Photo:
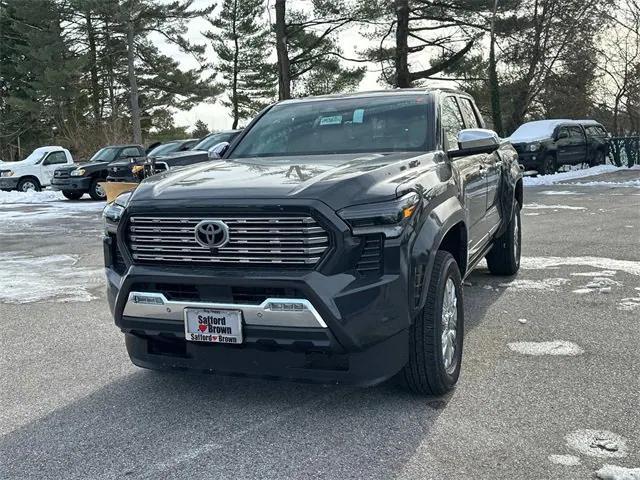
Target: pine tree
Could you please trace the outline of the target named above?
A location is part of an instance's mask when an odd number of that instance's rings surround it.
[[[209,129],[206,123],[200,119],[195,122],[194,128],[191,135],[194,138],[200,138],[204,137],[210,133]]]
[[[270,54],[269,29],[263,24],[264,4],[263,0],[223,0],[221,12],[215,19],[208,18],[213,28],[204,35],[210,40],[219,59],[217,69],[222,75],[221,86],[227,90],[227,99],[222,102],[230,111],[233,121],[232,128],[236,129],[241,119],[250,119],[273,99],[275,92],[275,66],[267,61]]]

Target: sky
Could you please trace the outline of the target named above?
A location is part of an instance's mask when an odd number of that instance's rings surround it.
[[[192,127],[198,119],[203,120],[212,131],[227,129],[231,128],[232,120],[226,108],[218,102],[214,103],[202,103],[187,111],[178,111],[175,115],[176,125]],[[157,43],[164,53],[178,61],[183,69],[199,68],[198,62],[191,56],[180,51],[177,46],[169,44],[158,34],[154,34],[151,39]],[[209,43],[202,33],[213,28],[205,18],[191,20],[188,29],[187,36],[190,41],[207,45],[207,56],[215,64],[215,55]],[[339,43],[347,56],[355,54],[356,45],[359,49],[365,40],[360,35],[357,28],[350,28],[339,33]],[[368,71],[360,86],[359,90],[363,91],[381,88],[377,81],[379,74],[375,69],[373,65],[369,65]],[[294,8],[310,9],[311,0],[296,0]],[[196,0],[193,8],[201,8],[211,4],[211,0]],[[274,18],[273,6],[274,1],[270,0],[270,17]],[[217,11],[213,12],[214,17]]]

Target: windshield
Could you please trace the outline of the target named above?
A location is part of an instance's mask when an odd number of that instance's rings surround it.
[[[148,156],[156,156],[160,154],[172,153],[176,151],[180,148],[181,144],[178,142],[170,142],[172,143],[163,144],[156,147],[148,153]]]
[[[37,164],[42,161],[44,157],[48,152],[48,151],[40,149],[36,149],[28,156],[22,161]]]
[[[106,147],[101,149],[97,152],[91,157],[90,161],[102,161],[109,162],[115,159],[119,150],[118,148],[114,147]]]
[[[427,135],[428,101],[426,96],[394,96],[378,98],[351,98],[276,105],[260,118],[233,151],[229,158],[333,154],[376,152],[411,151],[427,151],[433,142]]]
[[[193,147],[193,150],[208,150],[212,147],[219,143],[224,142],[230,142],[237,134],[237,132],[227,132],[223,133],[220,133],[209,136],[200,141],[197,145]]]

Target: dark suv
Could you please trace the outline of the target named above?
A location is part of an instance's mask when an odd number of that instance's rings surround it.
[[[522,176],[514,148],[486,129],[472,98],[457,91],[412,89],[282,101],[263,111],[224,152],[222,159],[152,177],[105,208],[106,235],[104,241],[109,303],[117,326],[124,332],[127,349],[134,364],[148,368],[189,368],[197,371],[367,385],[379,383],[398,374],[416,392],[442,394],[454,386],[460,373],[464,319],[462,280],[485,256],[492,273],[511,276],[519,270],[521,235]]]
[[[96,152],[87,163],[77,164],[73,166],[60,168],[55,171],[51,185],[52,189],[61,191],[66,198],[73,200],[79,199],[87,192],[93,200],[106,200],[106,194],[100,183],[106,180],[110,163],[125,160],[126,162],[144,155],[144,148],[140,145],[111,145],[103,148]]]
[[[609,134],[600,123],[592,120],[541,120],[524,124],[511,135],[510,140],[520,157],[520,162],[528,170],[533,170],[543,174],[554,174],[560,166],[569,165],[588,164],[592,166],[604,164],[608,153]]]

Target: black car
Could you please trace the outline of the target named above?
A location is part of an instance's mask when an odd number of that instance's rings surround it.
[[[186,139],[184,140],[174,140],[169,142],[163,143],[148,151],[147,156],[149,158],[155,158],[179,152],[189,151],[196,145],[201,141],[198,139]]]
[[[95,200],[106,200],[106,194],[99,184],[107,179],[108,165],[113,162],[123,161],[128,162],[133,158],[139,158],[144,155],[144,146],[132,144],[129,145],[113,145],[104,147],[94,154],[87,163],[56,169],[51,184],[52,189],[61,191],[66,198],[76,200],[80,198],[87,192]]]
[[[219,155],[215,147],[222,144],[230,143],[239,135],[242,130],[238,129],[213,133],[205,137],[196,144],[190,151],[178,152],[168,155],[161,155],[150,158],[147,164],[147,176],[174,168],[179,167],[183,167],[218,157]]]
[[[177,369],[372,386],[398,374],[415,392],[441,394],[455,386],[461,368],[464,320],[462,281],[484,257],[492,274],[513,275],[519,270],[521,245],[520,210],[523,200],[522,175],[514,148],[484,127],[484,122],[471,96],[452,90],[408,89],[282,101],[263,111],[224,152],[223,159],[147,178],[134,192],[123,194],[105,209],[104,252],[108,284],[107,297],[117,326],[125,333],[125,344],[133,363],[144,368]]]
[[[547,174],[555,173],[561,165],[569,165],[588,164],[592,166],[604,164],[608,153],[609,136],[605,128],[598,122],[591,120],[541,120],[524,124],[511,135],[510,140],[520,157],[520,162],[528,170],[534,170],[540,173]]]

